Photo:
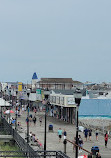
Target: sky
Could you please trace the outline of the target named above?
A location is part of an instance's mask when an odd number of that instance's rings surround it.
[[[36,72],[39,79],[43,77],[50,78],[70,78],[83,82],[89,81],[98,83],[103,82],[111,82],[111,15],[111,0],[92,0],[94,1],[86,0],[21,0],[17,1],[13,0],[0,0],[0,82],[13,81],[19,81],[27,83],[30,83],[33,73]]]

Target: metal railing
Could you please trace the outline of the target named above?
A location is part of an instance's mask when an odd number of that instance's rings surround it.
[[[37,154],[39,153],[41,155],[37,155],[36,156],[37,157],[33,157],[33,155],[30,155],[30,158],[38,158],[38,157],[42,158],[46,157],[47,158],[56,158],[54,157],[59,158],[65,158],[63,157],[68,158],[70,157],[67,157],[69,156],[65,157],[66,155],[59,151],[46,151],[46,153],[44,156],[44,151],[36,151],[35,150],[35,154],[37,152]],[[21,151],[0,151],[0,157],[7,158],[11,157],[14,158],[12,157],[17,158],[27,158],[28,157],[29,158],[29,155],[24,151],[25,152]]]
[[[14,140],[19,148],[21,150],[19,151],[7,151],[3,152],[5,151],[0,151],[0,157],[6,157],[4,158],[11,157],[25,157],[32,158],[32,157],[35,158],[56,158],[54,157],[59,158],[69,158],[66,154],[60,151],[34,151],[32,147],[18,134],[16,130],[14,130],[10,124],[3,118],[2,119],[2,127],[1,125],[2,130],[6,132],[6,134],[12,135]],[[10,155],[9,153],[12,153],[11,156]],[[8,152],[8,156],[7,154]],[[21,154],[18,154],[19,153]]]

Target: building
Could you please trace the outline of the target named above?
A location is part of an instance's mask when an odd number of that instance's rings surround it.
[[[73,97],[74,90],[61,90],[63,91],[57,90],[52,90],[52,93],[50,95],[50,106],[49,110],[50,112],[50,116],[52,116],[65,121],[71,123],[75,124],[76,114],[76,106],[74,96]]]
[[[35,71],[32,77],[32,90],[37,88],[37,86],[38,78],[36,73]]]
[[[44,89],[55,90],[53,89],[64,90],[68,90],[75,89],[77,87],[81,89],[83,89],[83,83],[82,83],[78,81],[73,81],[72,78],[41,78],[41,80],[37,83],[39,84],[39,88]]]

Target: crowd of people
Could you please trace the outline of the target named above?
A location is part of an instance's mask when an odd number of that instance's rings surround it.
[[[91,139],[92,133],[92,129],[88,129],[86,127],[84,131],[83,131],[85,139],[85,143],[88,139],[89,137],[89,141],[93,140]],[[66,139],[67,133],[65,129],[64,128],[64,132],[61,128],[59,128],[57,133],[59,140],[60,143],[63,135],[64,141],[65,139],[68,140]],[[79,153],[81,153],[82,152],[83,146],[84,143],[82,138],[80,134],[78,137],[78,145]],[[74,137],[74,139],[72,141],[73,147],[73,151],[77,150],[76,149],[76,142],[77,144],[76,140],[77,142],[76,137]],[[107,147],[108,137],[108,133],[106,132],[104,136],[105,143],[105,147]],[[98,141],[98,138],[99,132],[97,128],[95,131],[95,140]],[[101,157],[99,150],[96,154],[96,158],[101,158]]]
[[[29,117],[27,117],[25,121],[27,122],[25,123],[29,123],[29,127],[30,125],[31,127],[33,122],[33,126],[36,126],[37,120],[36,116],[37,110],[35,107],[33,110],[33,113],[30,114]],[[88,129],[86,127],[84,131],[83,133],[84,133],[85,141],[86,143],[89,139],[89,141],[92,141],[92,129]],[[57,134],[59,138],[59,141],[60,143],[62,139],[62,135],[65,141],[66,140],[67,134],[66,130],[64,129],[63,131],[60,127],[57,132]],[[21,108],[18,104],[16,111],[15,109],[15,114],[19,115],[17,116],[20,117],[27,109],[28,108],[24,105],[23,104]],[[34,133],[30,132],[30,140],[35,143],[37,143],[41,148],[42,146],[42,145]],[[84,143],[82,138],[80,134],[78,137],[78,143],[79,153],[82,152],[83,144]],[[105,146],[106,147],[107,147],[108,139],[108,133],[106,132],[104,136]],[[73,142],[73,150],[74,152],[76,148],[76,144],[75,146],[77,139],[76,141],[76,137],[75,136],[72,142]],[[97,128],[95,131],[95,140],[98,141],[98,138],[99,132]],[[16,121],[16,119],[15,118],[11,118],[11,125],[13,125]],[[39,120],[39,124],[41,127],[42,123],[42,118],[40,115],[38,122]],[[17,125],[18,127],[22,128],[21,123],[22,122],[18,122]],[[100,158],[100,153],[97,154],[98,158]]]

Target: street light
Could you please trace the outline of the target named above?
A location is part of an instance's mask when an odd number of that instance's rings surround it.
[[[18,102],[16,102],[16,106],[15,111],[16,109],[15,113],[16,117],[15,126],[15,130],[17,130],[17,121],[18,109]]]
[[[29,143],[29,110],[30,112],[29,103],[29,97],[30,93],[27,93],[28,99],[27,114],[27,143]]]
[[[75,158],[78,158],[78,111],[81,100],[82,96],[82,94],[80,90],[81,89],[76,89],[74,93],[74,95],[76,106],[76,110],[77,108],[76,113],[76,149]]]
[[[29,105],[28,103],[27,110],[27,143],[29,143],[29,112],[30,108],[29,110]]]
[[[47,104],[47,100],[44,99],[42,103],[44,106],[45,104],[45,123],[44,136],[44,158],[46,157],[46,118],[47,120],[46,115]]]
[[[18,110],[18,106],[17,97],[18,91],[16,91],[16,108],[15,106],[16,113],[15,111],[16,116],[15,129],[16,131],[17,129],[17,120]]]

